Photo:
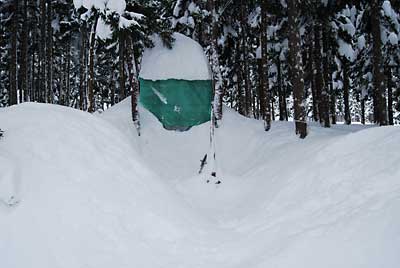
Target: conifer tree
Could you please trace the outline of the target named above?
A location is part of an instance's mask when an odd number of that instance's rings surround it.
[[[289,28],[288,32],[289,40],[289,49],[291,69],[291,83],[293,88],[294,102],[294,116],[296,132],[300,138],[305,138],[307,135],[307,125],[305,112],[304,95],[304,83],[303,72],[302,59],[300,51],[300,38],[299,23],[298,4],[297,0],[287,0],[288,16],[288,20]]]

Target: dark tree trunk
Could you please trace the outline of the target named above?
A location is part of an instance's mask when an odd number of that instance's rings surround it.
[[[308,51],[309,52],[304,54],[308,54],[307,62],[308,62],[306,73],[308,74],[307,76],[309,79],[311,90],[312,97],[313,103],[312,101],[313,120],[316,122],[320,121],[319,120],[319,100],[317,92],[317,88],[315,84],[316,78],[316,76],[314,68],[315,64],[314,63],[314,47],[312,38],[309,38]]]
[[[236,80],[237,89],[236,102],[238,103],[237,108],[238,108],[238,112],[242,115],[246,115],[245,106],[244,102],[245,104],[243,85],[243,71],[241,57],[242,53],[241,52],[241,42],[237,42],[236,45],[236,54],[237,82]]]
[[[336,116],[336,95],[333,84],[332,74],[330,73],[329,74],[330,95],[330,106],[331,122],[332,124],[336,124],[337,121]]]
[[[372,58],[373,70],[373,77],[374,93],[376,100],[374,104],[376,111],[376,122],[381,126],[387,125],[387,109],[385,92],[384,81],[384,76],[382,66],[382,60],[381,37],[380,20],[381,0],[371,0],[371,27],[373,47],[373,54]]]
[[[36,0],[30,0],[30,6],[32,6],[30,13],[30,25],[34,25],[31,29],[31,34],[32,44],[31,49],[30,74],[30,101],[39,101],[39,95],[38,84],[39,80],[38,78],[40,74],[39,69],[40,62],[38,61],[37,60],[37,39],[38,41],[37,29],[36,24],[37,26],[38,22],[36,15],[36,4],[37,4]]]
[[[71,37],[72,39],[71,33],[68,38],[67,50],[66,61],[67,59],[67,63],[66,82],[66,105],[69,106],[70,106],[70,100],[71,90],[70,85],[71,87],[70,78],[70,72],[71,66],[70,68],[71,60]]]
[[[393,80],[391,67],[390,66],[386,69],[388,69],[387,75],[387,79],[388,97],[388,115],[389,125],[394,125],[394,121],[393,106]]]
[[[10,60],[11,58],[10,67],[10,86],[9,101],[9,105],[14,105],[18,103],[17,96],[18,85],[17,80],[17,47],[18,25],[18,15],[19,9],[18,4],[18,0],[14,0],[13,3],[13,9],[11,33],[11,55]]]
[[[378,101],[377,92],[374,87],[374,89],[372,93],[373,110],[373,122],[376,124],[380,123],[379,122],[379,118]]]
[[[210,3],[210,8],[212,19],[212,33],[210,42],[211,46],[211,64],[213,72],[213,86],[214,92],[213,109],[214,115],[216,120],[221,120],[223,115],[222,114],[222,109],[223,93],[224,95],[223,88],[223,84],[221,72],[219,64],[219,60],[217,48],[218,46],[218,23],[217,18],[216,5],[215,0],[210,0],[209,5]]]
[[[254,118],[259,119],[260,115],[258,114],[260,113],[257,100],[259,98],[256,91],[251,90],[252,93],[250,94],[252,95],[251,102],[251,107],[252,113]],[[256,85],[252,85],[252,83],[250,83],[250,88],[254,88],[252,87]],[[252,82],[251,79],[250,80],[249,78],[250,82]]]
[[[111,90],[110,94],[111,94],[110,98],[111,106],[114,106],[115,104],[115,85],[114,81],[115,77],[114,69],[112,67],[111,74]]]
[[[127,62],[126,61],[128,71],[130,88],[131,98],[131,108],[132,120],[139,136],[140,136],[140,123],[138,107],[138,103],[140,91],[140,86],[138,78],[138,66],[135,57],[133,49],[133,43],[130,37],[129,37],[126,43],[128,55]]]
[[[282,65],[280,60],[278,57],[277,64],[277,77],[278,81],[277,82],[279,98],[279,120],[282,121],[286,120],[287,122],[288,118],[286,104],[286,93],[282,85]]]
[[[316,102],[313,103],[317,105],[319,113],[318,112],[319,117],[319,121],[322,125],[323,123],[323,114],[324,114],[322,102],[322,92],[324,85],[323,77],[323,73],[321,57],[321,26],[319,22],[317,21],[314,26],[314,42],[313,56],[314,62],[313,67],[315,82]]]
[[[244,100],[245,115],[248,116],[250,115],[251,99],[251,94],[249,76],[248,54],[247,43],[247,18],[246,13],[247,15],[246,5],[241,0],[241,26],[242,48],[242,55],[243,75],[245,91]]]
[[[61,80],[59,104],[62,105],[68,106],[67,98],[68,92],[67,94],[68,88],[69,66],[69,41],[67,41],[63,46],[63,54],[60,58],[61,63],[63,66],[63,71],[61,75]]]
[[[264,90],[265,88],[265,84],[264,86],[265,80],[264,75],[266,74],[265,73],[263,69],[263,64],[261,58],[259,59],[257,59],[258,73],[258,77],[259,83],[257,84],[258,106],[258,117],[255,118],[264,120],[265,116],[266,104],[265,99],[266,99]]]
[[[52,60],[53,54],[53,40],[52,19],[52,0],[48,0],[47,3],[47,28],[46,49],[46,65],[47,69],[46,73],[47,73],[46,79],[47,83],[46,92],[46,100],[48,103],[52,103],[54,98],[53,95],[53,89],[52,85],[53,75],[53,58]]]
[[[21,37],[20,70],[20,102],[29,100],[28,87],[28,10],[27,6],[28,6],[27,0],[23,0],[23,19]]]
[[[124,52],[125,42],[123,34],[120,34],[119,37],[119,98],[120,100],[125,98],[126,97],[125,84],[125,70],[124,72],[125,61],[124,57],[125,53]]]
[[[45,65],[46,43],[46,0],[40,0],[40,32],[39,53],[39,83],[38,87],[39,95],[39,101],[41,102],[45,102],[46,100],[46,72]]]
[[[291,65],[291,83],[293,88],[294,104],[294,118],[295,122],[296,132],[301,138],[305,138],[307,135],[307,128],[305,108],[304,97],[304,81],[303,72],[302,59],[300,51],[300,37],[299,26],[298,11],[299,7],[296,5],[298,4],[296,0],[288,0],[288,13],[289,35],[289,54]]]
[[[275,121],[275,114],[274,110],[275,112],[274,101],[274,96],[271,96],[270,98],[271,102],[270,100],[270,106],[269,108],[271,112],[271,117],[272,121]]]
[[[287,85],[286,85],[282,87],[283,91],[283,95],[285,99],[284,100],[283,105],[284,103],[284,109],[285,121],[288,121],[289,119],[289,113],[288,111],[286,98],[287,94]]]
[[[59,97],[58,104],[59,104],[63,106],[65,105],[66,85],[66,74],[67,70],[66,53],[66,43],[63,47],[61,56],[59,58],[59,65],[61,66],[62,72],[61,71],[59,75],[60,77]]]
[[[330,60],[329,54],[330,56],[330,50],[327,37],[327,30],[329,23],[327,20],[324,20],[322,31],[323,56],[322,62],[323,70],[323,78],[324,84],[321,91],[321,118],[323,122],[324,127],[330,127],[330,121],[329,102],[330,98],[329,94],[330,92],[329,88],[330,84],[329,77],[330,68],[329,64]]]
[[[94,53],[96,37],[96,31],[98,18],[98,14],[96,14],[94,20],[90,36],[89,53],[89,71],[88,92],[88,112],[93,113],[96,109],[94,93],[94,79],[95,81],[94,74]]]
[[[35,50],[34,52],[32,48],[32,52],[30,57],[29,68],[29,97],[28,101],[36,101],[36,76],[37,78],[36,69],[36,56]],[[35,44],[35,35],[36,34],[32,33],[32,44]]]
[[[85,92],[85,79],[86,63],[85,59],[86,49],[86,27],[85,23],[82,23],[80,29],[81,40],[80,49],[80,72],[79,77],[80,75],[79,82],[79,96],[80,94],[79,102],[79,106],[80,110],[85,110],[84,104]]]
[[[344,116],[345,124],[350,125],[351,123],[350,105],[349,102],[349,90],[350,86],[349,81],[348,64],[345,59],[343,62],[343,92],[344,110],[345,114]]]
[[[362,98],[361,101],[361,124],[365,125],[365,98]]]
[[[262,0],[261,9],[261,26],[260,24],[261,38],[260,37],[261,45],[260,43],[261,52],[260,77],[260,90],[259,94],[260,104],[260,113],[261,117],[264,121],[264,130],[269,131],[271,127],[271,116],[270,95],[268,81],[268,63],[267,54],[268,56],[267,47],[267,4],[267,0]]]

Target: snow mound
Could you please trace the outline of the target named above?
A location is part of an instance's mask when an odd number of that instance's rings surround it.
[[[179,33],[174,33],[173,36],[175,40],[172,49],[167,48],[163,43],[160,37],[156,36],[153,37],[154,47],[145,49],[141,65],[140,77],[144,79],[156,81],[155,80],[179,79],[184,80],[211,80],[211,75],[208,60],[203,51],[202,47],[194,40]]]
[[[274,122],[272,130],[267,134],[263,129],[262,122],[242,117],[230,109],[225,109],[221,126],[216,131],[217,158],[222,185],[206,184],[204,175],[198,176],[200,160],[208,150],[209,124],[203,124],[183,133],[165,131],[151,114],[145,110],[141,110],[142,124],[142,136],[138,142],[144,160],[151,164],[154,171],[176,188],[183,200],[190,203],[198,214],[212,222],[218,233],[212,240],[216,245],[213,253],[207,256],[208,262],[197,267],[305,267],[309,268],[324,267],[372,268],[381,267],[397,268],[400,263],[400,213],[400,170],[398,166],[400,159],[400,127],[375,128],[358,125],[348,126],[338,125],[326,130],[314,124],[310,126],[310,136],[305,140],[300,140],[295,136],[292,122]],[[134,128],[130,127],[129,102],[124,102],[103,113],[103,118],[108,120],[123,132],[134,134]],[[193,257],[191,266],[195,266],[202,257],[200,253]]]
[[[200,160],[208,150],[209,123],[197,126],[186,132],[165,131],[153,114],[141,108],[142,137],[138,137],[130,117],[130,100],[128,99],[98,116],[58,106],[39,104],[25,104],[0,110],[0,127],[6,132],[0,142],[0,266],[14,268],[84,268],[135,267],[262,268],[266,267],[287,268],[374,268],[378,267],[397,268],[400,263],[400,170],[398,166],[400,159],[400,127],[335,126],[330,130],[311,124],[310,135],[303,141],[294,136],[293,123],[274,122],[272,130],[266,134],[260,121],[247,119],[228,109],[224,109],[224,117],[220,127],[216,130],[216,148],[221,184],[206,184],[204,175],[198,175]]]
[[[178,198],[174,190],[160,180],[142,163],[138,154],[127,137],[101,118],[79,111],[59,106],[28,103],[0,110],[0,124],[5,133],[0,143],[0,267],[8,268],[89,267],[95,268],[124,267],[161,267],[175,251],[185,252],[197,247],[193,245],[186,249],[182,247],[196,243],[196,237],[200,229],[191,227],[202,223]],[[154,254],[160,258],[153,258]]]

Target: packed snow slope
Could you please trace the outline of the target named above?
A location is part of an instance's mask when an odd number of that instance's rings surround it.
[[[104,120],[92,115],[60,106],[28,103],[0,110],[0,124],[5,133],[0,143],[0,268],[72,268],[147,267],[165,267],[169,262],[173,268],[181,261],[172,257],[179,251],[184,259],[185,252],[189,250],[188,256],[193,256],[193,249],[200,248],[204,235],[198,225],[204,221],[180,201],[179,197],[172,188],[168,186],[141,163],[140,156],[130,142],[132,140]]]
[[[0,143],[0,267],[14,268],[73,267],[157,267],[242,268],[291,267],[317,268],[324,267],[374,268],[379,267],[400,267],[400,190],[400,127],[368,128],[357,126],[336,126],[328,130],[313,125],[306,140],[299,140],[294,134],[292,123],[275,122],[270,132],[264,133],[261,122],[241,117],[229,109],[225,109],[223,122],[216,132],[216,146],[220,184],[206,183],[206,174],[198,175],[200,160],[208,150],[209,124],[204,124],[184,133],[164,130],[159,122],[148,112],[141,109],[142,135],[138,137],[130,119],[130,102],[126,100],[100,115],[90,115],[79,111],[51,105],[25,104],[0,110],[0,127],[6,131]]]

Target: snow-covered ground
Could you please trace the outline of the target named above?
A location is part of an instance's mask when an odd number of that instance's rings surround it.
[[[312,125],[308,139],[300,140],[294,134],[292,123],[275,122],[270,133],[263,132],[262,122],[244,118],[226,108],[221,127],[216,130],[216,138],[219,184],[206,183],[206,177],[198,175],[200,160],[208,150],[209,136],[209,123],[184,132],[165,131],[151,113],[141,110],[142,136],[138,137],[130,119],[130,102],[126,100],[100,115],[92,115],[59,106],[29,103],[0,110],[0,128],[6,131],[0,142],[0,268],[70,268],[171,267],[228,268],[303,267],[396,268],[400,266],[400,131],[399,127],[368,128],[358,125],[350,126],[339,125],[328,130]]]

